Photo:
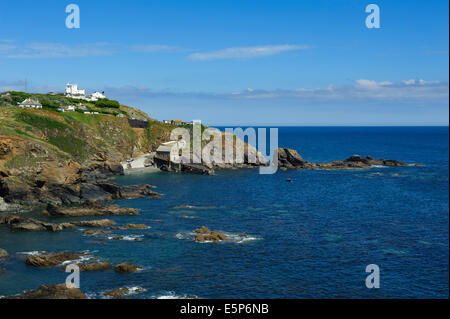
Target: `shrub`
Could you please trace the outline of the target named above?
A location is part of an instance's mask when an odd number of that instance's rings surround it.
[[[94,102],[94,103],[96,107],[105,108],[120,108],[120,104],[118,101],[114,100],[110,100],[105,98]]]

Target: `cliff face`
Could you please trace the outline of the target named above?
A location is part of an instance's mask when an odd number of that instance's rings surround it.
[[[122,118],[109,114],[85,114],[77,112],[59,112],[48,109],[21,109],[15,106],[0,106],[0,197],[9,202],[25,203],[46,202],[62,203],[81,202],[80,193],[83,188],[83,183],[89,183],[106,178],[111,175],[124,173],[120,162],[127,158],[136,156],[148,150],[152,142],[149,129],[135,129],[130,127],[127,118]],[[141,111],[126,106],[126,113],[140,114],[141,118],[151,119]],[[76,196],[71,199],[70,194]]]

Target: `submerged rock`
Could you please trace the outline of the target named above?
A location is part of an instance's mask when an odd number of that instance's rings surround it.
[[[55,206],[51,204],[48,205],[46,210],[42,213],[52,216],[71,217],[82,216],[92,216],[115,215],[138,215],[139,213],[138,209],[124,207],[120,207],[116,205],[105,205],[92,201],[88,201],[81,206],[75,207],[67,207]]]
[[[120,273],[129,273],[136,272],[137,270],[144,269],[140,266],[134,265],[128,262],[124,262],[124,263],[119,264],[114,267],[114,271]]]
[[[9,255],[7,251],[1,248],[0,249],[0,259],[8,257]]]
[[[51,254],[45,254],[28,256],[25,261],[26,264],[31,266],[38,267],[51,267],[59,265],[66,261],[70,261],[79,259],[80,257],[88,255],[87,253],[63,252]]]
[[[61,284],[55,285],[54,283],[50,285],[41,285],[37,290],[28,291],[18,295],[3,297],[6,299],[87,299],[87,296],[83,293],[82,293],[80,289],[76,288],[67,288],[66,284]]]

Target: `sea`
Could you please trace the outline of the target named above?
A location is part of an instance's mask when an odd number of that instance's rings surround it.
[[[386,167],[380,166],[367,169],[327,170],[280,170],[274,175],[260,175],[258,169],[216,171],[215,175],[197,175],[161,172],[117,177],[115,182],[127,185],[147,183],[155,186],[156,191],[162,194],[162,199],[117,200],[116,205],[140,209],[140,216],[111,216],[118,225],[145,223],[150,228],[141,230],[111,230],[110,235],[85,236],[82,229],[70,229],[59,232],[12,232],[5,227],[0,227],[0,247],[9,251],[10,257],[0,261],[0,295],[13,295],[45,284],[65,282],[68,275],[62,267],[36,268],[25,265],[24,260],[28,255],[41,252],[84,251],[91,254],[81,262],[107,261],[115,265],[122,262],[130,262],[144,268],[136,273],[116,273],[110,270],[80,273],[80,289],[91,298],[106,298],[104,292],[117,288],[130,287],[127,298],[430,298],[449,298],[449,131],[448,127],[279,127],[279,146],[296,149],[306,161],[323,162],[346,158],[354,154],[420,164],[424,166]],[[195,243],[193,230],[201,226],[225,233],[231,241]],[[48,221],[36,211],[21,213]],[[378,274],[378,288],[366,283]],[[57,219],[61,222],[71,219]]]

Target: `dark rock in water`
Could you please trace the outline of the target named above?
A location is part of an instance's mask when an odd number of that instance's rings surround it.
[[[109,227],[110,229],[119,230],[124,230],[141,229],[147,229],[150,227],[144,224],[127,224],[129,225],[114,227]]]
[[[100,220],[82,221],[72,222],[70,223],[77,226],[86,227],[103,227],[110,226],[115,224],[115,222],[109,219],[102,219],[104,220]]]
[[[294,150],[283,148],[278,148],[278,168],[285,170],[290,168],[303,169],[322,169],[331,170],[355,168],[368,168],[375,165],[394,166],[406,166],[408,164],[395,160],[375,159],[369,156],[365,157],[358,155],[353,155],[344,160],[338,160],[326,163],[316,163],[304,161],[298,153]]]
[[[134,293],[140,293],[146,290],[143,289],[138,287],[132,290],[129,288],[125,287],[123,288],[114,289],[110,291],[104,293],[105,296],[107,296],[115,298],[119,298],[129,294],[133,292]]]
[[[84,199],[85,200],[110,200],[112,199],[112,195],[108,192],[103,189],[99,186],[94,184],[83,184],[80,189],[80,197]]]
[[[123,296],[128,294],[130,292],[129,288],[125,288],[127,287],[123,288],[114,289],[110,291],[104,293],[105,296],[113,297],[115,298],[119,298]]]
[[[120,273],[130,273],[135,272],[138,270],[142,269],[142,267],[140,266],[134,265],[128,262],[123,262],[125,263],[118,264],[118,265],[114,267],[114,271]]]
[[[196,235],[194,240],[197,242],[214,241],[212,242],[223,241],[227,241],[228,237],[224,234],[220,232],[215,231],[211,231],[205,226],[203,226],[198,229],[197,229],[193,231],[199,234],[197,235]]]
[[[96,263],[77,264],[78,268],[79,266],[80,271],[95,271],[106,270],[112,268],[112,264],[107,262],[94,262]]]
[[[101,234],[107,234],[111,233],[110,231],[100,230],[87,230],[89,231],[84,231],[83,234],[87,236],[95,236]]]
[[[82,293],[80,289],[76,288],[67,288],[66,284],[60,284],[56,285],[52,284],[53,285],[41,285],[38,289],[31,291],[25,292],[19,295],[3,297],[6,299],[87,299],[87,296],[83,293]]]
[[[26,264],[31,266],[38,267],[51,267],[59,265],[66,261],[70,261],[79,259],[82,255],[83,256],[89,255],[86,253],[62,252],[51,254],[45,254],[28,256],[25,261]]]
[[[51,231],[55,232],[60,231],[66,228],[72,228],[75,226],[70,223],[65,223],[57,224],[44,222],[31,218],[27,218],[16,215],[8,215],[10,216],[0,217],[0,225],[3,224],[7,225],[11,230],[16,231]]]
[[[42,213],[52,216],[70,217],[79,216],[91,216],[114,215],[137,215],[140,213],[137,209],[122,207],[115,205],[104,205],[93,201],[89,201],[78,207],[60,207],[49,204],[45,212]]]
[[[156,154],[154,158],[154,162],[159,169],[163,171],[172,172],[183,172],[197,174],[202,174],[209,175],[214,174],[214,170],[210,167],[204,164],[198,163],[173,163],[163,156]]]
[[[210,231],[206,226],[202,226],[199,228],[194,230],[194,232],[202,234],[209,234],[210,232]]]
[[[0,249],[0,259],[8,257],[9,255],[7,251],[1,248]]]
[[[301,167],[306,163],[298,153],[297,151],[291,149],[285,148],[278,148],[278,165],[282,167]]]
[[[292,182],[292,179],[291,178],[287,178],[286,181],[288,182]]]

